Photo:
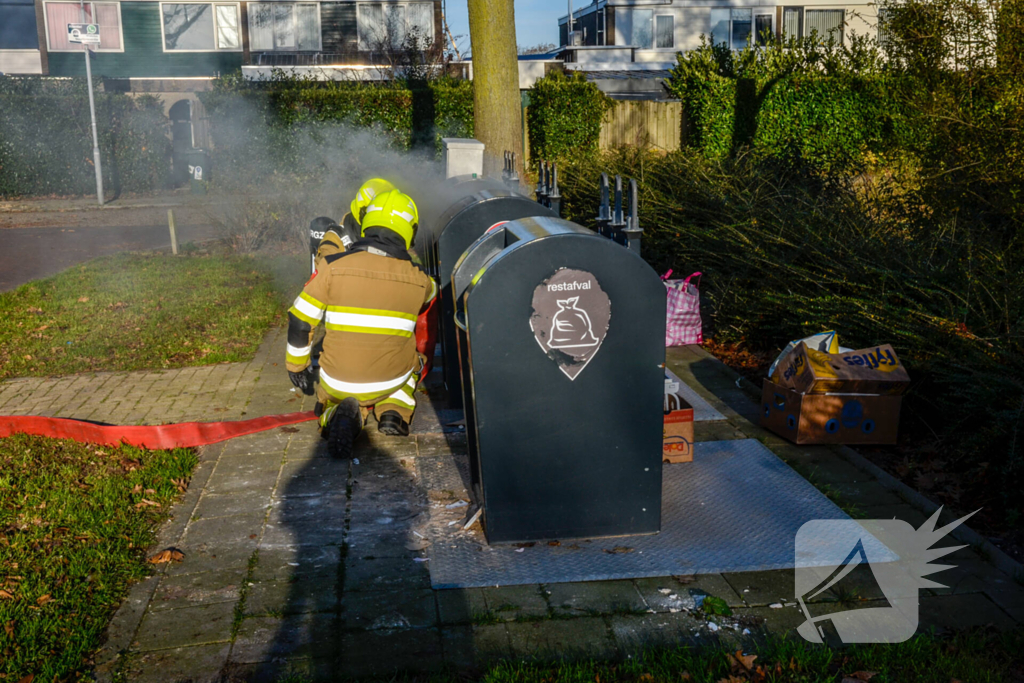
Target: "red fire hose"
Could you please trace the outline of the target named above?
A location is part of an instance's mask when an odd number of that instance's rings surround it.
[[[72,440],[114,447],[123,443],[154,450],[202,446],[279,427],[315,420],[314,412],[296,412],[287,414],[227,422],[190,422],[174,424],[137,426],[104,425],[72,419],[35,416],[0,416],[0,438],[18,433]]]

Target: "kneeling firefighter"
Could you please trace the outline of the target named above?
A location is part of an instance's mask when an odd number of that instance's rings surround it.
[[[372,408],[378,419],[378,430],[389,435],[407,436],[415,407],[414,392],[431,348],[417,349],[417,320],[436,300],[437,289],[433,280],[412,261],[409,253],[418,227],[418,211],[412,199],[396,190],[378,195],[366,208],[361,227],[362,238],[343,252],[325,256],[289,312],[289,326],[286,365],[293,384],[309,396],[314,393],[315,372],[310,365],[310,331],[323,318],[327,330],[320,359],[319,382],[315,389],[322,433],[329,441],[329,450],[334,457],[350,457],[353,440],[361,430],[365,414]]]
[[[363,184],[350,204],[350,210],[343,218],[340,225],[326,217],[318,217],[311,222],[309,230],[312,272],[316,270],[319,263],[327,256],[345,251],[361,237],[361,221],[370,203],[379,195],[396,189],[392,183],[379,178],[373,178]]]

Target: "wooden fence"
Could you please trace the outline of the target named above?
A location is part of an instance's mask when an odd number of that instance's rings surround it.
[[[667,151],[674,151],[680,149],[682,106],[681,102],[637,101],[618,101],[602,125],[599,141],[600,149],[609,149],[625,145],[646,147]]]

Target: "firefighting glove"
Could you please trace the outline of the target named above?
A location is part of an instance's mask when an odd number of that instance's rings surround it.
[[[314,386],[315,374],[312,366],[310,366],[299,372],[293,372],[289,371],[289,377],[293,385],[299,389],[304,394],[310,396],[314,394]]]

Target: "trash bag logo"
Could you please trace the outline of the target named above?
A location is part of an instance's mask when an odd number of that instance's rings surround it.
[[[574,380],[596,355],[608,332],[611,314],[610,300],[593,274],[586,271],[562,268],[535,288],[530,326],[536,341],[542,350],[570,380]]]
[[[595,346],[600,343],[593,333],[591,320],[586,311],[578,308],[579,297],[574,297],[564,300],[555,300],[560,309],[554,316],[548,342],[548,349],[568,349]]]
[[[837,519],[808,521],[798,530],[795,541],[795,596],[806,619],[796,630],[807,641],[834,645],[856,643],[898,643],[908,640],[916,633],[919,621],[919,589],[945,586],[923,577],[953,567],[949,565],[930,564],[934,560],[966,546],[931,547],[975,512],[936,529],[941,508],[918,529],[899,519],[865,520]],[[858,595],[869,598],[863,607],[835,611],[836,603],[844,604],[843,596]]]

